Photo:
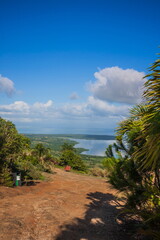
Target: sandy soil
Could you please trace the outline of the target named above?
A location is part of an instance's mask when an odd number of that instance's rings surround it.
[[[55,169],[56,173],[51,176],[51,182],[40,182],[33,186],[25,186],[13,188],[0,187],[0,218],[1,222],[0,227],[0,239],[3,240],[122,240],[129,239],[129,237],[120,223],[121,222],[116,221],[116,217],[119,212],[121,207],[115,197],[116,191],[112,189],[110,185],[103,179],[76,174],[59,169]]]

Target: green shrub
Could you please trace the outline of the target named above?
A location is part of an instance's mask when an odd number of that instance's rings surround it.
[[[63,151],[60,157],[59,165],[61,166],[65,166],[68,165],[72,167],[74,169],[80,171],[86,171],[86,169],[87,169],[85,164],[82,160],[80,156],[75,153],[74,151],[70,150],[66,150],[64,151]]]
[[[13,179],[10,169],[6,167],[5,167],[3,168],[2,169],[2,170],[0,174],[0,184],[8,187],[12,187],[13,185]]]
[[[95,168],[91,168],[89,171],[90,174],[94,176],[101,177],[107,177],[108,173],[109,172],[105,169],[104,169],[97,167],[93,167]]]

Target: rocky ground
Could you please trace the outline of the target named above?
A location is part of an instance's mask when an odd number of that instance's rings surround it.
[[[48,182],[38,182],[32,186],[25,186],[13,188],[0,187],[0,218],[1,222],[0,227],[0,239],[3,240],[121,240],[130,239],[119,219],[118,221],[116,217],[120,210],[122,202],[117,202],[115,195],[116,195],[116,191],[112,189],[110,185],[103,179],[67,172],[61,169],[55,169],[55,174],[51,175],[51,180]]]

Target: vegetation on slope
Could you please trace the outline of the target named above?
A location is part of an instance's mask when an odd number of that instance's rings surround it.
[[[12,174],[15,172],[21,172],[22,179],[39,179],[43,178],[41,174],[42,171],[50,171],[50,165],[53,158],[49,152],[50,151],[40,144],[35,146],[35,148],[31,148],[30,144],[30,140],[26,137],[18,133],[15,126],[12,122],[4,120],[5,119],[0,118],[0,184],[8,186],[13,186],[13,178]]]
[[[60,141],[52,137],[53,142],[48,142],[48,136],[44,136],[41,142],[41,136],[36,136],[37,139],[32,146],[29,138],[18,133],[15,126],[12,122],[0,118],[0,184],[7,186],[13,186],[13,173],[21,173],[22,180],[33,179],[43,179],[42,172],[51,172],[52,164],[57,164],[61,166],[70,165],[74,169],[80,171],[86,171],[87,167],[81,158],[78,153],[75,152],[74,146],[75,142],[70,140],[71,144],[67,144],[68,141],[64,139],[60,139]],[[58,151],[54,151],[49,148],[50,144],[55,144],[55,146]]]
[[[125,193],[127,201],[126,210],[131,216],[137,214],[142,220],[142,225],[139,233],[143,233],[146,239],[160,239],[160,59],[157,59],[150,69],[151,73],[147,75],[148,79],[145,84],[145,90],[143,94],[144,100],[143,104],[136,106],[131,110],[129,118],[119,123],[119,127],[117,128],[116,141],[117,143],[108,147],[106,151],[106,157],[103,161],[103,165],[109,172],[109,180],[112,185],[119,190]]]

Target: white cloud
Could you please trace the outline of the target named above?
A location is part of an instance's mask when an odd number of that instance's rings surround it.
[[[40,133],[42,125],[43,126],[50,128],[55,124],[59,128],[66,126],[71,128],[75,125],[80,128],[86,125],[93,128],[100,127],[106,127],[110,128],[125,117],[126,117],[132,104],[136,103],[141,98],[140,94],[143,83],[142,79],[144,75],[144,73],[131,69],[124,70],[118,67],[114,67],[110,68],[107,68],[100,70],[94,74],[96,81],[89,84],[89,88],[92,93],[85,102],[79,103],[66,103],[56,107],[51,99],[44,103],[40,102],[36,102],[32,104],[29,104],[23,101],[16,101],[7,105],[0,105],[0,117],[10,120],[19,125],[23,125],[27,129],[35,127]],[[2,76],[0,79],[0,91],[9,94],[11,94],[14,90],[13,82],[9,79],[3,78],[3,88],[2,85]],[[74,100],[79,98],[78,94],[75,92],[71,94],[70,99]]]
[[[141,97],[143,82],[142,80],[144,76],[144,72],[139,72],[133,69],[128,69],[124,70],[118,67],[113,67],[109,68],[105,68],[94,74],[96,81],[89,84],[89,88],[95,98],[106,101],[111,102],[123,103],[130,104],[134,104],[138,103],[141,99]]]
[[[0,92],[3,93],[8,94],[6,95],[10,96],[14,93],[15,89],[14,88],[14,84],[12,80],[11,82],[11,80],[7,78],[2,76],[1,74],[0,76]]]
[[[69,118],[77,117],[81,117],[85,118],[90,116],[91,112],[92,111],[88,108],[88,104],[86,103],[83,103],[79,104],[65,104],[58,110],[61,114],[63,116],[67,116]]]
[[[76,100],[79,99],[79,95],[75,92],[73,92],[70,96],[71,101],[72,100]]]
[[[61,116],[72,119],[75,118],[83,118],[87,119],[103,117],[110,117],[127,116],[130,106],[131,105],[125,104],[120,104],[116,106],[115,104],[112,104],[102,100],[95,98],[92,96],[90,96],[86,102],[79,104],[64,104],[61,108],[57,109],[57,110]]]
[[[94,112],[95,115],[108,116],[126,116],[127,112],[128,114],[129,107],[128,105],[122,104],[118,106],[115,105],[93,97],[94,96],[90,96],[88,99],[88,107],[93,110],[91,111]]]
[[[12,121],[23,122],[51,122],[57,119],[64,119],[64,120],[68,119],[72,120],[77,119],[88,119],[103,117],[116,117],[120,115],[126,116],[128,109],[128,105],[124,105],[116,106],[90,96],[86,102],[79,104],[65,104],[60,107],[54,106],[53,102],[54,101],[50,100],[45,103],[37,102],[32,105],[30,105],[25,102],[21,101],[17,101],[11,104],[7,105],[0,105],[0,113],[1,117],[8,119]]]
[[[48,109],[53,107],[53,101],[51,100],[49,100],[45,103],[43,103],[37,102],[33,104],[33,109],[35,110],[39,110],[37,111],[42,110],[40,111],[48,110]]]
[[[43,103],[37,102],[32,105],[30,105],[23,101],[15,101],[14,103],[7,105],[0,105],[0,113],[1,117],[8,118],[6,119],[10,118],[11,120],[15,119],[18,121],[22,122],[43,121],[44,119],[49,117],[49,115],[54,115],[52,114],[56,112],[53,111],[53,104],[52,100],[50,100],[45,103]]]
[[[29,106],[28,104],[22,101],[15,101],[14,103],[7,105],[0,105],[0,111],[13,112],[20,112],[24,113],[29,112],[30,107]]]

